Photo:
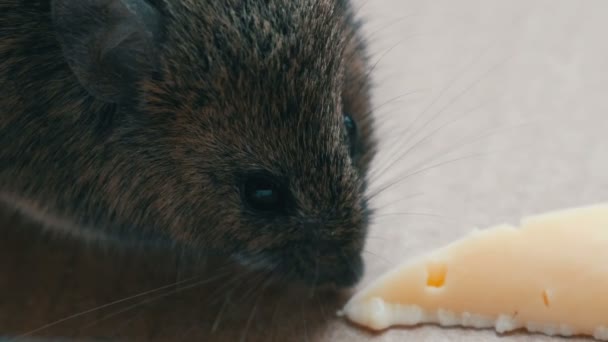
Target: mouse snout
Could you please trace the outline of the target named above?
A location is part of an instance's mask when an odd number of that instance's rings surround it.
[[[258,261],[263,259],[265,263],[257,265],[267,270],[275,270],[278,275],[314,286],[335,286],[340,288],[351,287],[359,281],[363,272],[362,254],[368,227],[368,210],[366,201],[359,185],[360,180],[352,175],[346,170],[336,176],[337,166],[330,164],[327,170],[320,168],[306,171],[302,176],[295,172],[289,175],[260,170],[242,173],[239,178],[241,208],[245,222],[244,227],[259,227],[247,233],[245,250],[239,253],[252,256],[248,259]]]
[[[364,267],[360,248],[345,248],[342,246],[330,245],[325,248],[321,247],[317,258],[318,268],[315,280],[317,284],[321,285],[328,284],[332,284],[339,287],[349,287],[354,285],[359,281],[363,274]]]
[[[345,256],[345,258],[337,260],[332,264],[336,266],[326,268],[326,274],[321,273],[319,276],[319,283],[332,283],[340,287],[350,287],[355,285],[361,278],[363,274],[364,268],[363,260],[361,254],[359,253],[350,256]]]
[[[350,287],[356,284],[360,279],[363,273],[363,263],[361,255],[361,249],[342,242],[303,241],[290,247],[283,256],[283,261],[286,267],[305,283],[314,286],[332,285],[338,287]]]
[[[300,240],[292,244],[284,250],[285,260],[290,266],[291,270],[297,274],[300,279],[309,284],[315,286],[331,285],[339,287],[350,287],[356,284],[362,276],[364,267],[362,257],[366,231],[366,220],[358,220],[352,217],[349,221],[341,219],[335,220],[330,220],[303,218],[297,228],[300,232]]]

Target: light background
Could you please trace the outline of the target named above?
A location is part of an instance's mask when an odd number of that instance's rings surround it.
[[[608,2],[600,0],[432,0],[362,0],[357,3],[360,15],[364,18],[375,70],[375,104],[380,125],[381,153],[376,162],[377,174],[372,183],[376,189],[397,178],[406,178],[382,193],[375,203],[379,211],[366,252],[368,271],[362,286],[405,259],[441,246],[465,234],[473,228],[505,222],[517,223],[520,217],[545,211],[605,201],[608,190],[608,47]],[[553,341],[546,337],[520,335],[498,338],[495,332],[423,327],[414,329],[394,330],[375,337],[373,341]],[[347,326],[337,326],[327,340],[362,341],[370,339]],[[403,158],[391,164],[399,155]]]

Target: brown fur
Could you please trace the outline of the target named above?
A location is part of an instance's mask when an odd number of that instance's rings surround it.
[[[69,66],[51,10],[52,0],[0,0],[0,196],[0,200],[23,211],[52,228],[66,230],[71,234],[135,243],[165,244],[189,251],[237,256],[246,263],[269,262],[284,277],[349,285],[358,278],[360,258],[369,217],[365,196],[365,177],[375,149],[365,50],[347,0],[258,1],[254,0],[154,0],[163,22],[151,45],[138,48],[133,59],[139,68],[121,84],[121,90],[98,88],[113,101],[86,90],[82,80],[97,81]],[[238,184],[243,173],[252,170],[266,170],[287,182],[296,207],[288,215],[263,217],[251,214],[242,204]],[[343,111],[351,114],[361,129],[355,155],[349,155],[349,144],[344,138]],[[104,68],[98,74],[100,82],[112,82]]]

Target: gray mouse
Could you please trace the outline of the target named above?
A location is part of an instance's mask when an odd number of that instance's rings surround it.
[[[368,171],[377,149],[370,95],[370,69],[365,45],[352,3],[344,0],[0,0],[0,201],[56,232],[106,244],[168,246],[172,249],[224,255],[252,269],[268,271],[280,278],[298,283],[349,287],[357,283],[363,272],[362,256],[371,212],[366,194]]]

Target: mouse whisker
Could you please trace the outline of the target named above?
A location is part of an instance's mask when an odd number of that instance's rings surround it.
[[[224,300],[222,305],[213,323],[210,331],[212,335],[213,334],[216,333],[221,323],[222,318],[224,313],[228,306],[231,299],[232,292],[228,292],[224,297]]]
[[[499,67],[503,64],[500,62],[495,64],[491,67],[486,70],[480,77],[476,78],[466,86],[454,96],[442,107],[434,113],[433,113],[429,119],[425,121],[419,129],[422,129],[427,126],[431,123],[442,114],[451,106],[467,94],[476,86],[481,83],[484,79]],[[489,48],[489,47],[481,52],[476,58],[474,58],[468,66],[461,70],[463,73],[471,66],[475,65],[478,61],[485,53]],[[425,115],[432,106],[427,107],[427,110],[418,115],[408,128],[408,131],[412,129],[420,118]],[[448,85],[448,88],[444,88],[444,90],[450,89]],[[453,80],[455,81],[458,80],[458,77]],[[438,101],[440,98],[437,98]]]
[[[452,159],[432,165],[428,167],[423,166],[443,156],[445,156],[461,148],[486,138],[494,136],[498,133],[510,129],[520,128],[526,125],[525,123],[523,124],[518,124],[509,126],[505,126],[494,130],[489,130],[482,134],[459,141],[436,153],[416,164],[416,166],[406,170],[406,176],[398,176],[388,181],[388,184],[380,185],[380,188],[367,197],[368,200],[378,195],[376,192],[382,192],[398,183],[401,183],[404,179],[427,171],[434,168],[454,162],[477,157],[484,156],[497,152],[498,151],[474,154],[464,157]],[[416,171],[411,171],[421,167],[423,168]]]
[[[517,124],[509,126],[505,126],[490,130],[491,129],[486,130],[480,134],[466,138],[451,144],[445,148],[418,163],[416,167],[422,166],[426,163],[432,162],[434,160],[440,157],[445,156],[461,148],[469,145],[483,139],[495,136],[497,134],[503,131],[510,130],[517,128],[520,128],[527,124]],[[370,178],[371,182],[378,178]],[[375,174],[374,177],[377,177],[381,175]]]
[[[364,252],[380,259],[384,262],[390,265],[392,265],[395,263],[393,262],[392,262],[386,258],[376,253],[370,251],[366,249],[362,251]]]
[[[360,5],[357,7],[353,9],[353,13],[355,16],[359,15],[360,11],[368,4],[372,2],[369,0],[363,0]]]
[[[265,291],[272,282],[272,278],[268,276],[264,277],[264,274],[260,274],[260,281],[255,283],[257,284],[250,287],[254,290],[253,293],[257,292],[257,296],[254,296],[255,300],[253,304],[251,312],[248,318],[242,335],[240,341],[245,341],[256,313],[257,313],[258,307],[260,302],[264,296]]]
[[[191,289],[203,286],[203,285],[211,283],[220,279],[230,274],[230,272],[226,272],[216,276],[199,281],[183,286],[178,289],[174,289],[147,299],[124,308],[116,311],[92,322],[82,327],[83,331],[100,323],[108,320],[119,315],[132,310],[152,303],[175,294]]]
[[[186,338],[190,335],[198,328],[200,328],[198,324],[194,323],[189,325],[190,326],[178,332],[174,335],[173,341],[186,341],[190,340],[190,338]]]
[[[399,198],[395,200],[391,200],[391,202],[386,204],[378,204],[378,203],[372,208],[371,209],[371,214],[372,218],[375,214],[375,213],[384,208],[394,206],[403,202],[409,200],[423,196],[426,193],[422,192],[417,192],[419,193],[414,193],[407,195],[402,196]]]
[[[253,307],[250,314],[248,318],[243,332],[241,336],[240,341],[242,342],[246,341],[247,336],[249,332],[249,330],[257,309],[257,302]]]
[[[378,105],[374,107],[363,115],[366,116],[371,115],[375,113],[379,110],[386,106],[394,103],[406,97],[416,94],[423,93],[427,91],[427,89],[413,89],[415,90],[410,90],[393,97]]]
[[[243,293],[241,297],[235,298],[235,302],[243,304],[246,304],[251,298],[255,298],[257,292],[260,296],[269,285],[275,280],[274,273],[278,267],[278,265],[274,265],[270,270],[260,271],[256,271],[252,270],[248,272],[246,276],[251,276],[253,277],[246,282],[238,281],[231,291],[237,290],[241,286],[245,283],[248,284],[254,284],[249,286],[248,290]],[[239,277],[239,280],[241,280],[245,277]]]
[[[229,299],[232,294],[238,287],[243,279],[251,275],[254,272],[250,270],[243,270],[243,272],[236,273],[231,274],[231,276],[228,281],[225,281],[223,285],[215,289],[208,297],[210,301],[208,304],[216,304],[219,299],[222,293],[226,293]]]
[[[367,71],[365,77],[367,78],[371,77],[371,75],[382,60],[387,56],[396,48],[409,39],[410,39],[417,36],[422,36],[424,35],[419,33],[417,34],[412,34],[403,36],[402,38],[390,47],[380,54],[380,55],[376,61],[376,62],[371,65]]]
[[[436,135],[441,131],[446,128],[462,120],[468,115],[474,113],[484,106],[481,104],[477,106],[467,110],[459,115],[454,119],[446,122],[441,125],[430,132],[421,138],[403,151],[396,155],[396,156],[388,165],[384,166],[376,172],[369,176],[373,178],[381,177],[385,173],[391,169],[396,163],[401,161],[407,156],[414,150],[428,140]],[[405,146],[409,141],[407,141],[401,146]],[[416,135],[416,133],[411,135],[412,137]]]
[[[235,277],[233,274],[229,281],[227,281],[221,286],[217,288],[209,295],[207,300],[207,304],[212,305],[216,304],[220,298],[222,298],[221,294],[225,294],[223,295],[224,300],[221,307],[211,328],[211,333],[215,333],[220,326],[221,322],[225,315],[228,308],[233,300],[232,296],[236,290],[238,290],[239,286],[244,278],[251,275],[253,271],[245,270],[243,272],[239,272]]]
[[[409,131],[414,128],[420,119],[424,116],[442,99],[444,95],[468,70],[476,65],[479,59],[481,59],[489,49],[491,45],[486,47],[462,68],[456,72],[454,76],[448,81],[424,108],[414,119],[402,133],[405,137]],[[431,118],[424,123],[422,127],[426,126],[435,119],[447,108],[471,90],[475,85],[481,81],[484,77],[482,76],[471,83],[455,96],[448,101],[448,104],[431,116]],[[390,151],[387,151],[388,155],[394,155],[394,149]],[[396,148],[400,148],[400,144],[396,144]],[[485,76],[490,72],[486,72]]]
[[[310,340],[308,329],[308,326],[307,317],[305,313],[305,302],[306,301],[302,300],[301,310],[301,319],[303,323],[303,329],[304,337],[304,341],[309,342]]]
[[[379,240],[385,242],[389,241],[389,239],[385,237],[372,235],[367,235],[367,239],[375,240]]]
[[[389,23],[382,26],[378,28],[373,31],[371,31],[365,35],[365,40],[370,41],[374,40],[375,36],[380,33],[392,27],[397,24],[401,23],[407,19],[409,19],[414,17],[417,15],[414,13],[409,13],[411,14],[404,15],[389,21]]]
[[[177,282],[173,282],[169,284],[150,290],[146,291],[105,304],[83,311],[77,313],[44,325],[40,327],[20,335],[16,338],[24,338],[70,320],[75,319],[100,310],[104,309],[136,299],[144,296],[149,295],[178,286],[182,284],[188,283],[196,280],[201,278],[201,276],[196,276]]]
[[[236,302],[243,303],[247,303],[251,298],[255,297],[256,291],[258,290],[258,286],[263,283],[266,278],[264,274],[259,273],[254,275],[252,279],[251,279],[246,283],[250,284],[254,284],[255,285],[250,285],[248,290],[247,290],[239,297],[235,300]],[[241,284],[236,285],[239,286],[243,284]]]
[[[375,30],[371,32],[367,33],[362,33],[357,30],[353,30],[346,36],[345,41],[350,42],[353,40],[360,39],[366,42],[375,40],[374,36],[383,31],[407,19],[411,18],[415,16],[415,14],[408,14],[395,19]],[[345,56],[345,60],[350,60],[354,58],[358,58],[358,54],[361,52],[356,49],[349,54]],[[369,80],[370,72],[367,73],[362,75],[359,78]],[[358,88],[357,92],[361,92],[362,88],[366,86],[363,84]],[[372,57],[376,54],[370,54],[369,57]],[[411,35],[406,38],[410,38],[415,35]],[[367,83],[366,81],[361,83]]]
[[[250,314],[248,318],[241,337],[240,341],[242,342],[246,341],[247,336],[253,320],[257,311],[259,302],[262,297],[261,293],[257,298],[253,306]]]
[[[471,226],[479,226],[472,222],[458,218],[450,217],[443,215],[428,213],[422,213],[400,212],[391,212],[389,213],[381,214],[374,217],[373,220],[374,223],[378,223],[378,218],[387,218],[420,217],[424,217],[428,218],[441,220],[447,223],[470,227]]]
[[[370,200],[378,196],[383,193],[388,189],[393,187],[412,177],[423,173],[429,171],[438,167],[447,165],[453,163],[471,159],[475,158],[484,157],[489,155],[492,153],[479,153],[475,154],[472,154],[461,157],[455,158],[440,162],[406,174],[401,176],[376,190],[367,196],[367,199]]]
[[[139,311],[134,313],[128,318],[124,318],[112,325],[112,335],[114,335],[108,338],[119,339],[120,335],[120,332],[123,331],[128,328],[130,324],[142,316],[144,313],[143,311]]]
[[[431,213],[413,212],[388,212],[390,213],[375,214],[372,218],[390,217],[393,216],[416,216],[429,217],[436,218],[447,219],[447,217],[440,215]]]
[[[314,296],[318,280],[319,274],[319,270],[320,266],[319,264],[320,252],[317,248],[315,255],[314,262],[315,260],[315,267],[312,284],[310,287],[309,294],[308,298],[312,298]]]
[[[328,321],[328,316],[325,310],[325,308],[324,304],[321,300],[319,296],[315,296],[316,300],[317,303],[319,307],[319,311],[323,320],[324,321]]]
[[[278,296],[280,297],[276,300],[276,304],[272,314],[270,318],[271,325],[269,325],[273,327],[276,326],[277,318],[278,316],[279,318],[279,313],[282,309],[282,305],[284,302],[289,297],[285,296]],[[274,341],[274,331],[271,336],[270,341]]]

